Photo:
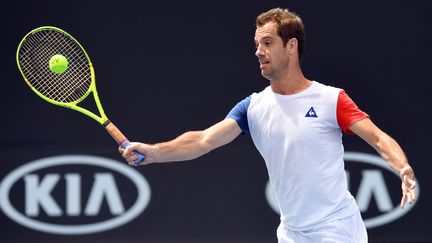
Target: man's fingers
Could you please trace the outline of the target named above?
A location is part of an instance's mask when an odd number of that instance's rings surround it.
[[[119,153],[123,154],[124,150],[120,145],[118,148]]]
[[[403,195],[401,201],[401,205],[400,205],[403,210],[404,207],[407,200],[409,204],[412,204],[416,199],[416,194],[414,190],[416,186],[416,183],[414,179],[414,174],[412,169],[410,166],[406,166],[400,171],[400,175],[402,180],[402,193]]]
[[[401,209],[403,209],[407,198],[406,199],[406,195],[404,194],[401,200],[401,204],[400,205]]]
[[[400,205],[403,210],[404,207],[407,200],[409,204],[412,204],[416,199],[416,195],[415,191],[410,189],[405,186],[403,186],[403,196],[401,200],[401,205]]]
[[[414,179],[412,179],[405,175],[402,180],[403,184],[406,186],[407,190],[411,190],[415,189],[416,185],[416,183]]]
[[[408,192],[407,194],[407,198],[409,199],[407,199],[409,204],[412,204],[412,196],[411,192]]]
[[[410,199],[410,204],[411,204],[416,200],[416,196],[415,191],[410,191],[408,192]]]
[[[416,186],[416,184],[415,180],[411,179],[409,179],[410,187],[409,188],[410,190],[414,190]]]
[[[131,151],[134,151],[130,149],[132,148],[129,148],[132,146],[129,146],[125,148],[123,153],[127,155],[128,155],[132,152]]]
[[[403,175],[403,180],[402,180],[406,187],[409,188],[411,184],[410,185],[410,181],[407,175],[405,175],[404,177]]]
[[[138,156],[139,153],[143,154],[145,150],[146,146],[140,143],[134,142],[130,142],[127,147],[123,148],[120,146],[118,149],[118,150],[121,154],[121,156],[125,159],[128,164],[132,166],[136,166],[137,165],[136,163],[137,159],[141,156]],[[148,163],[149,162],[144,162],[144,158],[143,161],[140,162],[139,165],[143,165]],[[140,149],[141,151],[138,150]]]
[[[127,160],[128,164],[133,165],[135,165],[135,160],[136,162],[137,157],[134,153],[133,155],[125,158]]]

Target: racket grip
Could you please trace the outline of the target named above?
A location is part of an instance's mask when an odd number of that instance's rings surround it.
[[[135,161],[135,166],[139,166],[140,162],[145,159],[145,155],[142,154],[136,151],[133,151],[134,155],[138,156],[137,157],[137,159]],[[130,143],[129,141],[125,141],[124,143],[120,145],[123,148],[129,147]]]
[[[121,132],[112,122],[108,121],[104,123],[104,126],[107,131],[114,139],[118,144],[120,146],[123,148],[125,148],[129,146],[130,144],[130,142]],[[141,162],[141,161],[145,159],[145,155],[142,154],[136,151],[133,151],[133,152],[137,157],[137,159],[135,161],[135,166],[138,166]]]

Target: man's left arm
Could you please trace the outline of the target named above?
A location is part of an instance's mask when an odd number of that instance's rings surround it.
[[[412,167],[410,166],[406,156],[399,144],[392,138],[381,130],[368,118],[364,118],[352,124],[349,128],[352,132],[356,134],[372,146],[387,163],[400,174],[402,182],[402,193],[401,208],[403,208],[407,199],[410,204],[416,200],[415,188],[416,184],[414,178],[414,173]]]

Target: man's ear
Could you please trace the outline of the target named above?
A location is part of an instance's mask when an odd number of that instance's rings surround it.
[[[289,55],[292,55],[298,52],[298,40],[295,38],[290,38],[287,43],[286,47]]]

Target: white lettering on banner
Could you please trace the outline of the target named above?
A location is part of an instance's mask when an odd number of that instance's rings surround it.
[[[399,178],[399,175],[392,169],[388,165],[381,157],[365,153],[353,152],[345,152],[344,157],[345,162],[352,163],[361,163],[373,165],[380,168],[379,170],[373,169],[365,169],[361,171],[362,176],[357,193],[355,197],[360,210],[363,213],[368,211],[372,199],[375,200],[378,210],[382,214],[375,217],[363,219],[367,228],[372,228],[387,224],[401,217],[412,209],[418,200],[420,195],[420,186],[418,181],[416,179],[416,190],[417,199],[412,205],[406,204],[404,209],[400,209],[397,202],[394,206],[393,204],[382,173],[382,170],[390,171]],[[266,186],[265,193],[267,201],[272,209],[277,213],[279,213],[279,207],[275,199],[273,190],[269,181]],[[349,171],[346,171],[348,184],[350,187],[350,176]]]
[[[27,163],[17,168],[6,176],[0,185],[0,207],[7,216],[16,222],[31,229],[49,233],[70,235],[77,234],[85,234],[106,231],[124,225],[138,216],[148,205],[150,198],[150,188],[144,177],[134,169],[120,162],[101,157],[82,155],[66,155],[45,158]],[[135,185],[137,193],[136,202],[126,210],[114,176],[111,172],[97,172],[93,174],[94,179],[87,200],[84,204],[84,216],[97,216],[100,212],[102,204],[105,200],[113,217],[100,222],[76,225],[69,225],[50,223],[39,221],[34,217],[39,216],[42,209],[51,219],[69,216],[83,216],[81,204],[83,193],[81,188],[82,178],[79,173],[65,173],[63,177],[58,173],[49,173],[41,177],[38,171],[52,167],[74,165],[98,167],[111,170],[123,175]],[[15,184],[22,180],[24,181],[24,214],[18,211],[13,205],[10,199],[11,190]],[[64,211],[59,205],[53,193],[62,178],[65,183],[64,193],[65,200]]]
[[[58,174],[54,175],[52,174],[44,177],[44,179],[40,184],[38,175],[28,175],[24,177],[25,185],[25,211],[28,216],[39,216],[39,205],[44,209],[48,216],[61,216],[62,212],[60,208],[51,195],[51,192],[59,180],[60,176]]]
[[[380,170],[366,170],[361,172],[363,176],[356,196],[355,197],[359,208],[361,212],[366,212],[372,199],[372,195],[375,198],[379,212],[386,212],[390,211],[393,207],[390,196],[385,183],[384,178]]]
[[[32,174],[24,177],[25,185],[25,209],[26,215],[34,217],[39,216],[39,207],[43,208],[47,215],[52,216],[62,216],[63,212],[53,198],[51,192],[57,184],[60,178],[60,174],[47,174],[39,183],[39,176]],[[94,216],[98,215],[104,199],[105,197],[112,215],[118,215],[124,212],[125,210],[118,190],[113,175],[109,173],[96,173],[94,176],[95,180],[93,184],[85,211],[85,216]],[[65,174],[66,188],[66,214],[69,216],[79,216],[81,213],[81,176],[78,174]]]
[[[65,175],[66,185],[66,211],[67,215],[72,216],[79,216],[81,213],[81,177],[79,174],[75,173],[69,173]]]
[[[98,214],[103,200],[104,195],[106,195],[108,205],[113,215],[118,215],[124,212],[124,207],[121,200],[117,187],[111,174],[96,174],[95,177],[95,183],[94,183],[91,191],[89,200],[85,210],[86,215],[94,216]]]

